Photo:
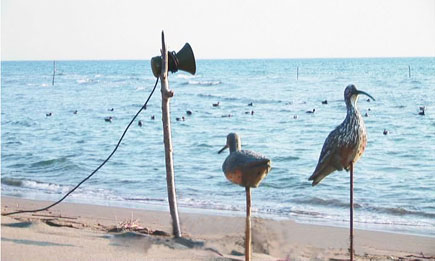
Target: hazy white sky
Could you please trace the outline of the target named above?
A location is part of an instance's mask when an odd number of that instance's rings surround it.
[[[391,57],[414,56],[435,56],[435,0],[302,0],[298,1],[280,0],[177,0],[158,1],[144,0],[1,0],[1,60],[128,59],[148,59],[158,54],[161,47],[160,33],[164,29],[168,49],[178,51],[186,41],[192,45],[196,58],[294,58],[317,57]]]

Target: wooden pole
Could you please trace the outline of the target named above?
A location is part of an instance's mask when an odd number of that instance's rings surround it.
[[[170,118],[170,109],[169,105],[170,99],[174,94],[173,90],[169,90],[168,75],[168,58],[164,36],[164,32],[162,30],[162,67],[160,77],[161,84],[162,104],[162,112],[163,130],[164,140],[165,154],[166,174],[169,206],[172,219],[173,233],[176,238],[181,237],[181,231],[179,223],[178,209],[177,205],[175,185],[173,164],[172,149],[171,131]]]
[[[52,82],[52,86],[54,86],[55,77],[56,69],[56,64],[54,60],[53,63],[53,73]]]
[[[251,249],[251,240],[252,242],[251,233],[251,218],[250,220],[251,212],[251,194],[250,187],[245,187],[246,193],[246,219],[245,238],[245,261],[250,261],[252,252]]]
[[[350,249],[349,247],[350,255],[350,260],[353,261],[354,259],[353,237],[353,209],[354,211],[353,196],[354,193],[353,188],[353,162],[351,162],[350,165]]]
[[[409,78],[411,78],[411,68],[409,64],[408,67]]]
[[[299,71],[299,67],[297,67],[297,79],[298,81]]]

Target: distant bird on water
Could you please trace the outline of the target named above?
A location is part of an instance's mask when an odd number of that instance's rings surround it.
[[[355,85],[351,84],[345,88],[344,95],[347,111],[346,119],[330,133],[324,143],[316,169],[309,179],[313,181],[311,185],[316,186],[320,181],[335,170],[349,170],[350,162],[354,163],[360,158],[364,151],[366,146],[367,140],[366,130],[363,119],[356,106],[359,94],[364,94],[374,100],[376,100],[367,93],[356,89]]]
[[[218,107],[220,104],[220,102],[216,102],[218,103],[213,103],[213,107]]]
[[[227,179],[234,183],[244,187],[257,187],[261,181],[268,173],[271,167],[271,160],[260,154],[249,150],[241,150],[241,140],[239,135],[235,133],[231,133],[227,135],[227,140],[226,145],[217,153],[220,153],[229,148],[230,152],[223,164],[222,169]]]
[[[425,106],[421,106],[423,107],[420,107],[420,110],[418,114],[424,116],[425,114]]]
[[[50,112],[48,113],[46,113],[46,117],[48,117],[52,116],[52,113]]]
[[[111,116],[107,117],[104,119],[106,122],[112,122],[113,117]]]
[[[322,101],[322,104],[328,104],[328,102],[329,101],[326,100]]]
[[[311,110],[313,111],[306,111],[306,113],[311,114],[315,113],[315,109]]]

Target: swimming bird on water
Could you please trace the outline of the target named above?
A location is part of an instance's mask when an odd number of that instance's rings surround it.
[[[218,107],[220,104],[220,102],[215,103],[211,104],[214,106],[212,107]]]
[[[425,106],[421,106],[423,107],[420,107],[420,110],[418,114],[424,116],[425,114]]]
[[[360,158],[364,151],[366,146],[367,140],[366,130],[363,119],[356,106],[358,98],[358,95],[363,94],[369,96],[372,100],[376,100],[367,93],[356,89],[355,85],[351,84],[346,87],[344,92],[344,96],[347,110],[347,114],[345,120],[330,133],[325,141],[315,170],[308,180],[313,180],[312,184],[313,186],[317,185],[320,181],[335,170],[349,170],[350,163],[354,163]]]
[[[260,154],[249,150],[241,150],[241,140],[239,135],[235,133],[228,133],[226,145],[217,153],[220,153],[229,147],[230,152],[223,164],[222,169],[227,179],[234,183],[244,187],[257,187],[263,178],[267,175],[271,168],[271,160]]]
[[[313,111],[306,111],[306,113],[311,114],[315,113],[315,109],[311,110]]]
[[[104,119],[106,122],[112,122],[113,117],[111,116],[107,117]]]

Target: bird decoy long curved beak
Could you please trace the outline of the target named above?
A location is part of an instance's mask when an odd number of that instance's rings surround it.
[[[357,92],[358,96],[359,94],[363,94],[369,97],[374,101],[376,100],[369,94],[363,91],[358,90]]]
[[[222,152],[230,146],[226,145],[222,148],[222,149],[218,151],[218,154],[222,153]]]

